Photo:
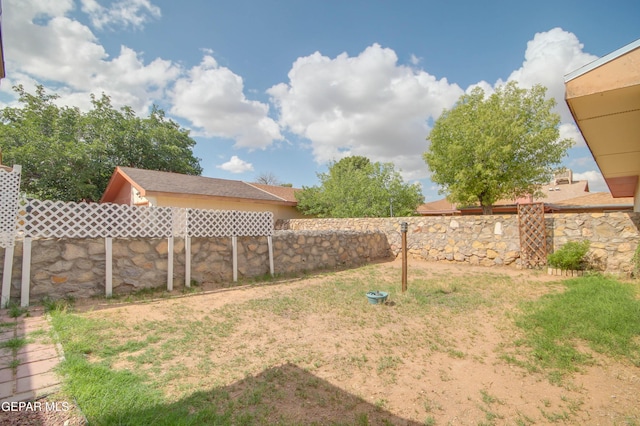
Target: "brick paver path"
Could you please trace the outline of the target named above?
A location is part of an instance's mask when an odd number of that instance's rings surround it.
[[[26,339],[27,343],[16,350],[11,348],[4,347],[0,348],[0,402],[9,401],[23,401],[32,400],[53,393],[59,389],[60,379],[54,370],[60,361],[62,355],[49,336],[50,326],[42,312],[42,308],[31,308],[28,316],[22,315],[17,318],[11,318],[7,309],[0,310],[0,346],[4,343],[21,338]]]

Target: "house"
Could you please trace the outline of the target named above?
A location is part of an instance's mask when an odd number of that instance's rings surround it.
[[[640,212],[640,39],[631,43],[570,73],[565,76],[566,102],[614,198],[623,197],[634,197],[634,211]]]
[[[540,202],[545,203],[545,207],[562,203],[571,199],[577,199],[590,193],[587,181],[574,181],[572,171],[567,169],[555,175],[553,180],[546,185],[544,185],[539,189],[545,195],[542,197],[527,196],[516,199],[508,199],[498,200],[493,206],[493,210],[494,214],[509,214],[517,212],[517,204]],[[417,214],[426,216],[441,215],[473,215],[482,214],[482,209],[479,205],[460,207],[444,199],[422,204],[416,210]],[[559,204],[563,206],[567,204]]]
[[[274,220],[282,219],[300,218],[304,216],[296,209],[297,202],[294,194],[297,189],[291,188],[247,183],[247,182],[140,169],[128,167],[116,167],[114,172],[100,201],[121,204],[133,205],[164,206],[205,209],[253,211],[271,211],[274,215]]]
[[[569,199],[547,204],[545,202],[545,211],[555,213],[564,213],[603,212],[632,212],[634,204],[633,197],[622,197],[614,198],[609,192],[596,192]]]

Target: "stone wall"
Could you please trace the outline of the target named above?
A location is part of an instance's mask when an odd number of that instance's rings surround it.
[[[389,218],[310,219],[298,219],[278,221],[276,226],[280,229],[301,230],[309,229],[320,230],[340,229],[354,231],[367,231],[378,230],[386,234],[393,255],[397,256],[401,249],[401,222],[408,222],[407,244],[409,255],[427,260],[467,262],[489,266],[496,265],[509,265],[519,262],[519,237],[517,215],[493,215],[491,216],[454,216]]]
[[[590,241],[589,260],[591,266],[602,271],[626,274],[633,269],[631,262],[634,252],[640,243],[640,213],[583,213],[579,214],[555,214],[546,216],[547,233],[551,252],[559,248],[568,241],[581,241],[586,240]]]
[[[333,219],[295,219],[279,221],[273,237],[275,274],[291,274],[322,269],[353,266],[398,255],[401,248],[400,223],[408,222],[408,248],[411,256],[432,261],[464,262],[488,266],[499,265],[520,266],[520,248],[517,215]],[[43,239],[32,242],[31,297],[34,301],[47,296],[54,298],[67,296],[84,297],[105,294],[105,247],[103,239]],[[545,216],[548,251],[553,251],[569,241],[589,240],[591,244],[590,255],[591,266],[606,272],[623,273],[632,270],[631,259],[640,241],[640,213],[582,213],[578,214],[550,214]],[[113,239],[113,293],[126,293],[149,287],[166,287],[168,244],[166,239]],[[232,282],[232,247],[230,238],[192,238],[191,278],[200,283]],[[239,237],[238,242],[238,274],[240,279],[269,274],[267,237]],[[184,286],[185,268],[184,240],[174,239],[174,288]],[[17,243],[13,260],[12,297],[17,299],[20,293],[22,254],[22,243]],[[0,259],[4,260],[4,250],[0,248]],[[4,264],[0,260],[0,276]]]
[[[302,230],[337,230],[366,231],[379,230],[387,236],[393,255],[399,254],[401,241],[400,223],[408,222],[407,242],[410,255],[427,260],[461,262],[490,266],[501,265],[520,266],[520,249],[518,215],[491,215],[487,216],[448,216],[426,217],[387,218],[310,219],[279,220],[275,226],[279,229]],[[589,240],[591,244],[590,259],[593,267],[606,272],[625,273],[631,270],[631,260],[634,251],[640,242],[640,213],[580,213],[576,214],[545,214],[548,253],[552,252],[569,241]]]
[[[32,244],[31,283],[30,297],[33,302],[45,297],[58,298],[69,296],[77,298],[105,295],[105,239],[33,239]],[[273,236],[274,270],[275,274],[289,274],[322,269],[360,265],[373,260],[389,258],[391,254],[385,235],[380,232],[276,231]],[[113,292],[117,294],[128,293],[146,288],[166,288],[168,265],[168,239],[113,239],[112,254]],[[219,283],[232,281],[232,244],[230,238],[191,238],[191,278],[197,282]],[[268,242],[266,237],[238,237],[238,275],[240,279],[269,274]],[[184,286],[185,270],[184,240],[176,238],[174,242],[174,289]],[[14,250],[12,278],[12,299],[19,299],[22,273],[22,244],[19,240]],[[0,248],[0,257],[4,260],[4,250]],[[2,274],[3,262],[0,262],[0,277]]]

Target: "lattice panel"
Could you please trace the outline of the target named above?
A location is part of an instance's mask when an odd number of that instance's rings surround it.
[[[21,200],[19,210],[18,231],[28,237],[58,238],[141,237],[155,238],[173,236],[174,230],[174,208],[166,207],[131,206],[114,204],[98,204],[32,200]],[[186,226],[184,220],[175,227],[185,230]]]
[[[547,260],[546,231],[544,213],[544,203],[535,203],[533,204],[518,204],[518,211],[521,259],[524,266],[531,267],[537,267],[545,265]]]
[[[21,168],[18,166],[14,166],[13,170],[10,172],[0,168],[0,247],[5,248],[15,245],[16,231],[16,221],[18,209],[18,205],[20,186]]]
[[[198,237],[217,237],[240,236],[268,236],[272,235],[273,229],[273,213],[267,212],[231,211],[188,209],[188,228],[187,232],[189,236]]]

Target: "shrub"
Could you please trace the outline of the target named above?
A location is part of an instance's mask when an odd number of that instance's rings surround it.
[[[585,257],[589,249],[590,244],[589,241],[584,241],[580,242],[569,242],[553,253],[548,255],[548,263],[550,266],[564,270],[576,270],[585,269],[586,264]]]

